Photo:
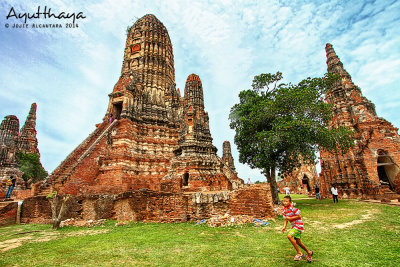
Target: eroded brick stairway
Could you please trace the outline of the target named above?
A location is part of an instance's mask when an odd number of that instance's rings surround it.
[[[74,150],[70,153],[67,157],[53,172],[43,183],[37,191],[36,195],[47,195],[51,193],[53,189],[52,186],[55,181],[61,182],[67,178],[72,172],[79,163],[87,156],[88,156],[97,143],[100,142],[113,127],[113,126],[117,124],[118,120],[114,120],[111,124],[107,122],[104,122],[97,127],[95,131],[91,134]]]

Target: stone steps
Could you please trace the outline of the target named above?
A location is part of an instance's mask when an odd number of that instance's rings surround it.
[[[81,143],[76,149],[72,151],[62,163],[53,171],[52,176],[58,176],[68,172],[67,170],[71,165],[71,163],[77,160],[98,138],[104,130],[105,126],[106,125],[103,125],[98,128]]]
[[[72,152],[67,157],[60,165],[56,170],[54,170],[49,181],[41,187],[37,195],[47,195],[51,193],[50,184],[57,180],[61,179],[65,179],[73,172],[75,168],[92,150],[97,144],[106,134],[117,122],[119,120],[114,120],[112,124],[104,123],[99,127],[87,138]]]

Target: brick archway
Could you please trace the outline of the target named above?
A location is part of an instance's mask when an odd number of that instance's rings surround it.
[[[399,173],[400,170],[398,166],[393,160],[391,156],[385,151],[381,149],[378,153],[377,162],[377,169],[379,181],[381,186],[388,186],[390,190],[395,191],[395,179]]]
[[[189,173],[187,172],[185,172],[183,176],[183,186],[188,186],[189,182]]]
[[[303,189],[307,191],[307,193],[311,193],[310,179],[307,174],[303,174],[302,181],[301,179],[302,187],[305,188]]]

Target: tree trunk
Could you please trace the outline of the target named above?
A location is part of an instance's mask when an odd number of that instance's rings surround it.
[[[57,195],[56,195],[49,199],[51,205],[52,215],[52,228],[54,229],[58,229],[65,213],[67,209],[67,202],[69,198],[68,196],[63,198]],[[62,200],[60,209],[57,214],[57,208],[60,200],[61,202]]]
[[[275,204],[279,204],[279,202],[280,202],[278,193],[277,189],[277,185],[275,175],[275,168],[270,168],[266,173],[267,181],[269,182],[271,190],[271,193],[274,205]]]

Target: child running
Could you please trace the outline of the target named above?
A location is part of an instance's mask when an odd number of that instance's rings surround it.
[[[287,237],[294,247],[297,253],[293,260],[298,261],[302,259],[306,256],[300,251],[299,246],[307,253],[307,261],[311,264],[313,253],[313,251],[306,248],[306,247],[300,240],[302,232],[304,231],[304,226],[300,214],[300,210],[292,206],[291,200],[291,196],[285,196],[282,201],[284,205],[284,209],[282,213],[285,220],[284,225],[282,231],[284,234],[288,221],[290,221],[292,225],[292,229],[289,232]]]

